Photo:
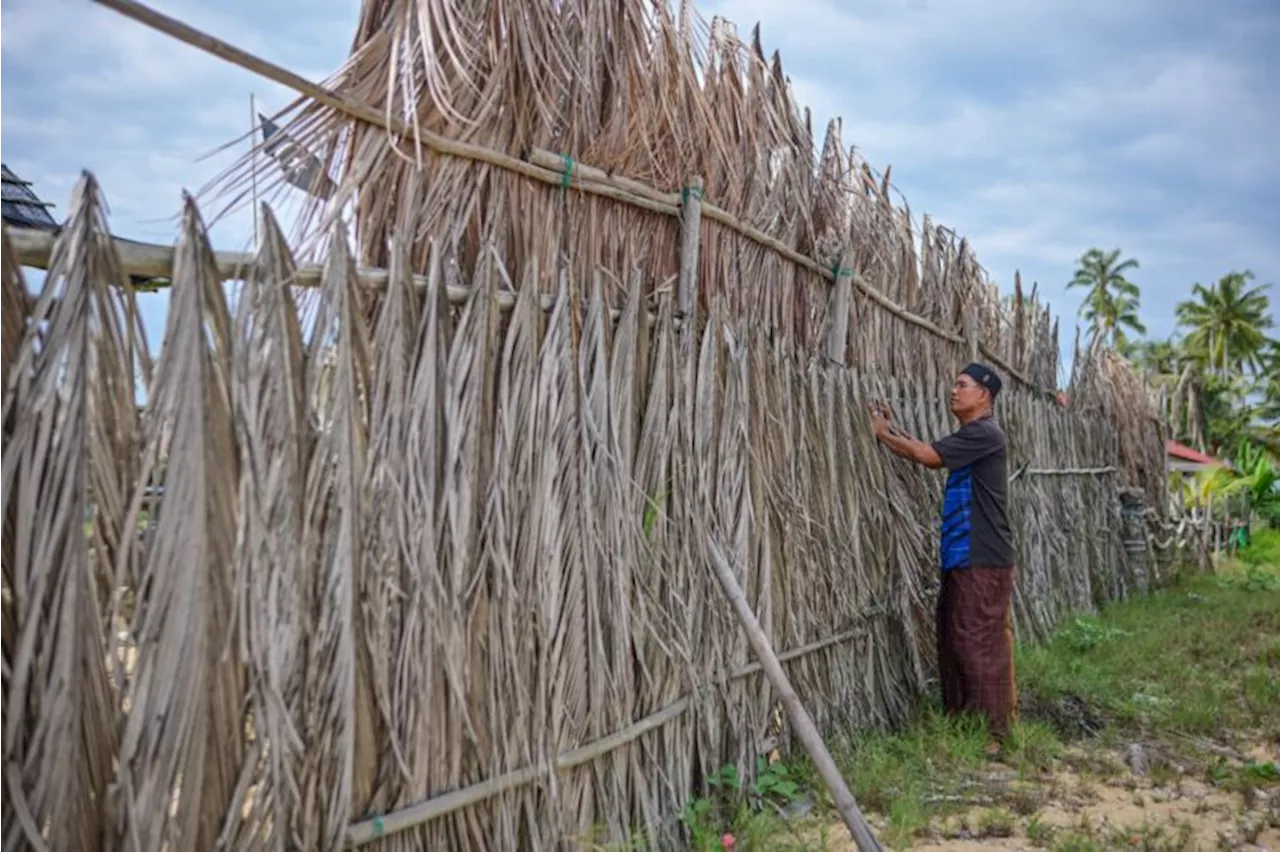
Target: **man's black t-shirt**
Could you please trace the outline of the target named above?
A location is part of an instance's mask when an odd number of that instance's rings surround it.
[[[986,416],[963,425],[959,430],[931,444],[949,472],[944,501],[941,526],[941,559],[943,571],[972,567],[1000,567],[1013,565],[1015,557],[1007,511],[1007,444],[1005,435],[992,416]]]

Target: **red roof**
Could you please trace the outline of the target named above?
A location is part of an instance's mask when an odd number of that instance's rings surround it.
[[[1167,455],[1187,461],[1207,465],[1222,464],[1218,459],[1171,440],[1167,440],[1166,445]]]

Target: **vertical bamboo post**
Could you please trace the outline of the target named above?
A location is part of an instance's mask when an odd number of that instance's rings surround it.
[[[829,306],[829,319],[826,343],[826,356],[830,361],[838,363],[843,366],[847,365],[846,357],[852,294],[852,252],[847,248],[842,251],[839,259]]]
[[[703,191],[703,179],[699,176],[692,178],[682,193],[681,221],[682,231],[680,251],[680,266],[677,296],[677,306],[683,316],[688,317],[692,314],[696,298],[698,265],[700,241],[701,204]]]
[[[726,558],[713,538],[708,536],[708,547],[712,565],[725,592],[769,681],[777,692],[799,737],[832,795],[834,801],[860,852],[879,852],[882,848],[871,831],[811,718],[800,701],[754,613]]]
[[[968,358],[970,362],[976,362],[979,360],[980,348],[979,325],[976,309],[971,308],[968,320],[968,325],[966,334],[968,351]]]

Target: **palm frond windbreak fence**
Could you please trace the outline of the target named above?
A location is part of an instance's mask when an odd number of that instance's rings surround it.
[[[788,733],[708,563],[707,537],[719,542],[818,726],[894,724],[910,710],[930,676],[938,479],[877,450],[865,412],[871,398],[889,399],[907,428],[929,435],[947,431],[944,379],[893,379],[799,354],[724,292],[710,297],[703,321],[676,320],[675,294],[631,288],[614,318],[606,270],[581,278],[567,267],[546,311],[534,262],[515,281],[498,246],[482,252],[450,299],[447,250],[431,246],[414,277],[416,240],[391,240],[385,287],[372,300],[339,222],[330,234],[311,321],[299,318],[296,260],[266,208],[260,248],[230,301],[194,201],[185,206],[164,343],[152,373],[131,292],[92,177],[85,176],[55,246],[40,297],[26,299],[17,257],[5,232],[4,563],[5,843],[53,848],[337,848],[352,842],[403,848],[531,848],[644,835],[660,848],[680,843],[679,812],[708,773],[729,762],[749,771],[759,751]],[[1019,554],[1018,627],[1028,637],[1145,581],[1122,555],[1112,472],[1119,462],[1115,423],[1060,407],[1016,386],[999,403],[1020,475],[1011,485]],[[893,353],[918,346],[905,324],[886,337]],[[134,372],[151,375],[145,412],[134,405]],[[9,305],[20,309],[22,339],[11,347]]]
[[[602,296],[615,312],[639,286],[649,306],[679,279],[696,283],[677,304],[679,311],[706,310],[718,299],[731,316],[751,315],[759,326],[801,352],[818,351],[833,323],[854,329],[834,358],[870,370],[940,381],[969,353],[968,341],[1031,386],[1051,391],[1058,382],[1058,331],[1047,308],[1017,287],[1011,304],[1003,305],[966,243],[925,217],[918,233],[907,208],[895,206],[887,174],[880,178],[842,142],[840,123],[832,121],[817,149],[809,115],[799,113],[779,57],[765,58],[758,31],[747,46],[723,18],[708,25],[686,4],[649,3],[461,4],[431,0],[370,0],[364,3],[350,58],[322,87],[210,38],[131,11],[132,0],[101,1],[305,94],[277,119],[298,148],[316,152],[335,190],[314,199],[299,225],[297,247],[320,256],[338,210],[354,215],[357,262],[370,267],[389,267],[392,239],[405,241],[408,265],[423,274],[435,251],[445,251],[452,282],[469,280],[490,251],[502,256],[511,284],[554,295],[562,282],[602,281]],[[259,153],[242,160],[204,190],[228,210],[250,202],[255,185],[268,196],[288,188],[288,172]],[[674,219],[689,213],[691,196],[702,210],[696,258],[681,250],[682,231]],[[842,276],[853,284],[851,298],[838,297]]]

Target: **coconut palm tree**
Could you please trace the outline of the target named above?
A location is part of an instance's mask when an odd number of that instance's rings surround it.
[[[1182,357],[1178,344],[1173,338],[1138,341],[1131,347],[1135,364],[1149,377],[1154,378],[1175,375],[1180,372]]]
[[[1090,323],[1090,331],[1094,341],[1122,349],[1127,342],[1126,330],[1143,335],[1147,330],[1138,317],[1140,289],[1125,277],[1127,273],[1140,267],[1135,258],[1121,258],[1121,249],[1106,251],[1093,247],[1080,258],[1073,278],[1067,285],[1067,289],[1080,288],[1087,290],[1080,308],[1080,315]]]
[[[1178,323],[1189,331],[1184,341],[1188,352],[1205,364],[1208,369],[1223,374],[1230,372],[1256,373],[1262,370],[1270,347],[1276,343],[1266,333],[1272,326],[1266,285],[1248,287],[1254,273],[1247,270],[1243,272],[1231,271],[1210,288],[1199,283],[1193,284],[1193,298],[1179,303],[1176,308]]]
[[[1280,425],[1280,341],[1272,340],[1263,358],[1263,367],[1259,380],[1257,390],[1261,398],[1257,413],[1261,420]]]

